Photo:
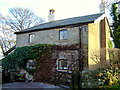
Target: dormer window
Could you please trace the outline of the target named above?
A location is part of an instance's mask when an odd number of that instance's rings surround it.
[[[28,42],[31,43],[35,42],[34,41],[35,35],[33,34],[29,34],[29,38]]]
[[[59,40],[67,40],[68,38],[68,31],[66,30],[60,30],[59,33]]]

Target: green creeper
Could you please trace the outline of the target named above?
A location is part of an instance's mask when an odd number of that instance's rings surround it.
[[[52,52],[52,51],[51,47],[54,45],[46,44],[36,44],[38,45],[28,46],[20,47],[16,48],[14,52],[8,55],[4,58],[2,60],[2,68],[5,70],[13,71],[17,69],[17,67],[19,67],[25,69],[29,72],[33,72],[33,70],[27,69],[26,68],[26,64],[28,60],[36,60],[36,67],[38,67],[38,64],[41,60],[37,58],[47,57],[46,58],[50,56],[51,56]]]

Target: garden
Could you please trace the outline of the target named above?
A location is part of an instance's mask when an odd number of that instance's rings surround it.
[[[3,71],[2,74],[3,72],[2,80],[3,78],[3,83],[14,82],[25,82],[25,75],[19,73],[19,70],[23,69],[31,75],[33,76],[34,80],[34,82],[38,82],[49,83],[56,85],[63,85],[73,89],[86,88],[115,88],[120,89],[120,55],[120,50],[118,49],[112,49],[108,50],[110,59],[110,66],[108,67],[102,67],[97,69],[93,71],[87,70],[85,70],[81,72],[77,69],[79,68],[74,68],[71,73],[60,72],[57,74],[54,72],[53,71],[54,65],[55,67],[56,62],[52,57],[53,49],[53,45],[45,44],[39,44],[37,45],[29,46],[19,47],[12,53],[7,56],[2,60]],[[33,60],[34,62],[35,63],[28,63],[28,62],[28,60]],[[27,62],[28,64],[28,67],[26,66]],[[64,77],[61,79],[59,78]],[[67,83],[68,82],[70,83]]]

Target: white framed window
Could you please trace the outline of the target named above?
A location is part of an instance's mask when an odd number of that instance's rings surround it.
[[[60,30],[59,33],[59,40],[67,40],[68,38],[68,30],[64,29],[66,30]]]
[[[30,43],[34,42],[35,36],[34,34],[29,34],[29,38],[28,42]]]
[[[58,59],[58,66],[57,64],[58,70],[67,70],[67,60],[65,59]]]
[[[27,68],[31,68],[34,69],[35,67],[35,62],[36,64],[35,60],[28,60],[27,63]]]

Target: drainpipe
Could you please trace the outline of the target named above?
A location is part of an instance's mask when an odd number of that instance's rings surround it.
[[[83,50],[82,45],[82,26],[80,26],[79,29],[79,70],[80,74],[79,77],[80,77],[78,82],[79,82],[80,87],[78,88],[82,88],[82,79],[81,81],[82,77],[81,71],[83,70],[83,66],[82,53]]]
[[[82,56],[83,49],[82,44],[82,26],[80,26],[79,29],[79,71],[82,71],[83,69],[83,62],[82,58],[83,54]]]

